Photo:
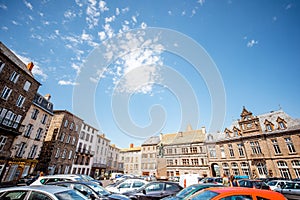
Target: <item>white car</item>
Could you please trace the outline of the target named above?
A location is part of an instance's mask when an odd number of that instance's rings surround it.
[[[278,188],[282,188],[287,184],[285,183],[290,182],[292,181],[280,180],[273,180],[271,181],[270,181],[266,184],[271,188],[269,189],[274,190]]]
[[[147,181],[140,179],[128,179],[123,181],[118,184],[114,185],[109,185],[105,188],[112,193],[119,193],[121,194],[129,191],[133,191],[133,190],[141,188],[143,186],[148,183]]]
[[[83,200],[87,200],[87,198],[79,192],[75,190],[73,190],[69,188],[57,186],[49,185],[44,185],[40,186],[22,186],[14,187],[0,188],[0,199],[3,200],[33,200],[31,199],[40,200],[55,200],[70,199]]]
[[[59,175],[55,175],[41,176],[36,179],[38,180],[36,180],[30,184],[30,186],[37,185],[43,185],[54,182],[71,181],[83,181],[84,179],[78,175],[68,174],[57,174]]]

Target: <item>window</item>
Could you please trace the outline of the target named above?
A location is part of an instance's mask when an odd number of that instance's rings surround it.
[[[78,129],[78,125],[75,125],[75,130],[77,133]]]
[[[71,150],[70,149],[68,159],[70,160],[72,157],[73,151]]]
[[[14,71],[11,75],[9,80],[15,83],[16,83],[19,77],[19,74],[18,73]]]
[[[0,139],[0,152],[3,150],[7,140],[7,137],[6,136],[2,136],[1,134]]]
[[[15,106],[22,107],[23,104],[25,100],[25,99],[26,98],[21,95],[20,94],[17,100],[16,104],[17,105]]]
[[[285,129],[286,127],[284,123],[285,122],[279,122],[279,128],[281,129]]]
[[[279,147],[278,143],[276,139],[273,139],[271,140],[274,148],[275,154],[281,154],[281,151]]]
[[[48,116],[47,114],[43,114],[43,116],[41,120],[42,125],[43,124],[46,124]]]
[[[64,132],[60,135],[60,139],[59,139],[62,143],[64,141],[65,133]]]
[[[65,158],[66,157],[67,151],[65,148],[62,155],[62,158]]]
[[[5,116],[7,111],[8,110],[4,108],[1,110],[0,117],[0,123]]]
[[[185,165],[189,165],[189,159],[182,159],[182,164]]]
[[[15,130],[18,126],[20,121],[21,121],[22,117],[21,115],[18,115],[14,123],[13,128],[15,128]]]
[[[286,138],[285,139],[285,140],[287,147],[289,151],[289,153],[295,153],[296,152],[292,141],[290,137]]]
[[[0,62],[0,74],[3,68],[4,68],[5,64],[1,59]]]
[[[291,176],[286,162],[284,161],[278,161],[277,163],[279,171],[280,171],[281,177],[288,179],[291,179]]]
[[[266,164],[261,162],[257,163],[257,168],[260,175],[267,175],[267,171]]]
[[[42,103],[43,97],[41,95],[38,99],[38,102],[39,104]]]
[[[292,166],[295,172],[297,178],[300,178],[300,160],[293,160],[292,162]],[[1,147],[0,149],[1,151]]]
[[[71,137],[69,134],[67,137],[66,143],[70,143]]]
[[[90,141],[92,144],[93,140],[93,135],[91,135]]]
[[[80,139],[84,139],[85,133],[86,132],[82,131],[81,130]]]
[[[73,121],[70,125],[70,130],[73,130],[74,125]]]
[[[197,147],[191,147],[190,149],[191,153],[197,153]]]
[[[91,135],[87,133],[86,135],[86,139],[84,140],[89,141],[89,136]]]
[[[57,148],[55,156],[55,158],[58,158],[60,154],[60,148]]]
[[[238,164],[234,162],[234,163],[231,164],[232,169],[233,173],[233,175],[240,175],[239,171]]]
[[[28,124],[24,135],[26,137],[30,137],[30,135],[33,129],[33,125],[32,124]]]
[[[35,157],[37,150],[37,145],[32,145],[32,146],[28,155],[28,159],[29,158],[33,159]]]
[[[39,113],[39,110],[37,109],[33,109],[32,116],[31,114],[31,119],[32,119],[36,120]]]
[[[220,146],[221,158],[225,158],[225,154],[224,147],[223,145]]]
[[[22,157],[25,151],[26,145],[25,141],[24,143],[23,141],[19,146],[19,148],[16,154],[16,157]]]
[[[6,115],[3,121],[2,120],[2,124],[10,127],[12,126],[16,117],[16,116],[12,111],[8,111],[6,114]]]
[[[215,158],[216,156],[216,151],[214,146],[208,146],[208,149],[210,157]]]
[[[52,103],[48,103],[47,106],[48,109],[52,109],[53,105]]]
[[[230,157],[234,157],[234,153],[232,144],[228,144],[229,154],[230,152]]]
[[[75,145],[76,141],[76,137],[73,136],[72,141],[72,145]]]
[[[68,125],[68,120],[65,120],[64,127],[67,127]]]
[[[182,152],[183,154],[188,153],[188,148],[182,148]]]
[[[32,84],[28,81],[26,81],[23,88],[25,91],[28,91],[31,85]]]
[[[256,141],[252,142],[254,141],[250,142],[250,145],[252,149],[252,153],[255,154],[262,154],[262,152],[258,141]]]
[[[229,175],[230,174],[229,167],[228,163],[222,163],[223,171],[226,175]]]
[[[267,131],[272,131],[272,126],[269,124],[266,125]]]
[[[33,191],[30,193],[30,195],[28,199],[43,200],[50,200],[53,199],[45,194],[39,192]],[[64,196],[64,194],[62,193],[60,193],[60,196]],[[62,198],[64,197],[59,197]]]
[[[40,140],[41,138],[43,129],[41,128],[40,127],[37,131],[37,133],[35,139]]]
[[[249,177],[250,173],[249,167],[248,163],[244,162],[242,162],[241,165],[242,172],[244,175],[248,175]]]
[[[6,86],[5,86],[1,94],[1,98],[5,100],[7,100],[9,97],[12,91],[11,89]]]
[[[239,156],[241,157],[244,157],[244,152],[243,145],[244,144],[240,143],[236,145],[238,145]]]
[[[199,165],[199,163],[198,159],[191,159],[192,165]]]

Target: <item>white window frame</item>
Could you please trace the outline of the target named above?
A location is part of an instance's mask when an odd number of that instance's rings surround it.
[[[1,59],[0,61],[0,73],[1,73],[5,65],[5,64]]]
[[[40,140],[43,132],[43,129],[42,128],[38,128],[37,131],[37,133],[35,139]]]
[[[15,71],[11,74],[11,75],[9,79],[11,81],[14,83],[16,83],[18,79],[20,74]]]
[[[30,137],[31,133],[33,129],[33,124],[28,124],[24,134],[25,137]]]
[[[24,102],[26,98],[24,96],[20,95],[19,96],[17,100],[16,105],[18,107],[22,107]]]
[[[23,87],[24,90],[27,91],[30,89],[31,83],[32,82],[26,81]]]
[[[55,158],[58,158],[60,153],[60,148],[57,148],[55,156]]]
[[[43,124],[46,124],[48,116],[47,114],[43,114],[43,116],[41,120],[42,125]]]
[[[7,138],[9,137],[1,135],[0,138],[0,152],[3,151],[4,148],[7,141]]]
[[[7,100],[8,100],[9,97],[12,91],[12,89],[6,86],[5,86],[3,90],[2,89],[1,97],[2,99]]]
[[[33,159],[35,157],[37,150],[38,146],[36,145],[32,145],[30,150],[28,154],[28,158]]]

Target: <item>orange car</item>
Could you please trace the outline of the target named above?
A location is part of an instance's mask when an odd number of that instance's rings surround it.
[[[220,187],[216,188],[209,188],[196,193],[188,198],[190,200],[204,200],[202,199],[209,200],[261,200],[286,200],[286,199],[282,194],[269,190],[264,190],[251,188],[231,187]]]

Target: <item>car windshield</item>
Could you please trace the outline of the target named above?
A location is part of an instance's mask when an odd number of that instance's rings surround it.
[[[100,195],[103,196],[107,196],[111,194],[109,191],[97,184],[89,183],[88,185],[96,192]]]
[[[275,181],[270,181],[272,182],[268,182],[267,185],[272,186],[274,186],[278,183]]]
[[[61,192],[53,194],[60,200],[71,200],[69,199],[76,200],[86,200],[87,198],[79,192],[74,190],[68,190]]]
[[[189,186],[191,187],[188,187],[180,191],[180,192],[175,195],[178,197],[183,198],[189,194],[193,191],[197,189],[197,187],[193,186]]]
[[[219,193],[207,190],[208,191],[204,191],[200,193],[196,196],[190,199],[193,200],[204,200],[202,199],[208,200],[218,195]]]

